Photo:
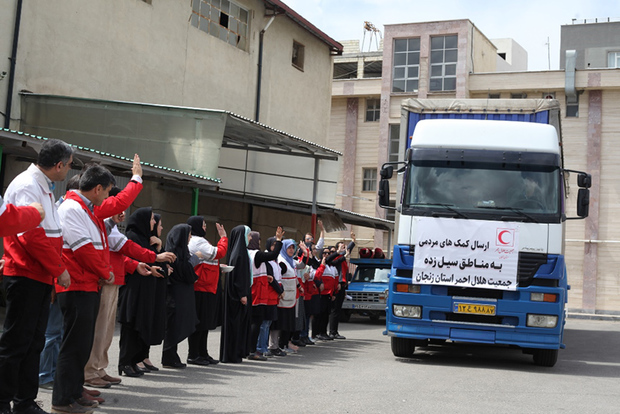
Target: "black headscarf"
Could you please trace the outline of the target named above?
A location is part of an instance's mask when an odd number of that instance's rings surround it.
[[[266,244],[266,249],[267,251],[271,251],[271,246],[275,244],[276,240],[276,237],[271,237],[267,239]]]
[[[165,251],[174,253],[178,259],[170,265],[172,267],[173,271],[170,277],[171,281],[180,283],[193,284],[198,278],[194,271],[193,266],[190,262],[190,255],[188,247],[188,241],[191,229],[188,224],[176,224],[170,231],[167,236]]]
[[[190,225],[191,229],[191,233],[192,235],[201,237],[205,237],[206,233],[203,228],[204,218],[203,216],[192,216],[187,220],[187,224]]]
[[[260,233],[255,231],[251,231],[249,234],[250,236],[250,240],[248,244],[248,250],[260,250]]]
[[[154,213],[153,215],[155,222],[153,226],[153,228],[151,232],[151,236],[160,237],[160,235],[158,235],[158,227],[161,220],[161,215],[157,213]]]
[[[234,268],[227,276],[227,283],[228,295],[234,300],[239,300],[250,295],[252,273],[250,268],[250,264],[247,243],[247,235],[246,231],[250,229],[243,225],[240,225],[233,228],[230,234],[229,243],[226,259],[226,263]]]
[[[152,207],[144,207],[138,209],[128,217],[126,231],[126,236],[130,239],[144,248],[150,249],[150,241],[151,231],[150,224],[152,213]]]

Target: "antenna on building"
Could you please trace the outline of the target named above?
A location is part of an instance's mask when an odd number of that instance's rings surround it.
[[[548,36],[546,44],[548,49],[548,70],[551,70],[550,65],[550,40]]]
[[[376,50],[380,50],[379,47],[379,39],[382,39],[382,35],[380,30],[375,27],[372,23],[368,21],[364,21],[364,35],[361,50],[363,52],[366,35],[367,32],[370,32],[369,37],[369,47],[368,52],[370,52],[371,47],[373,38],[375,39],[376,45]]]

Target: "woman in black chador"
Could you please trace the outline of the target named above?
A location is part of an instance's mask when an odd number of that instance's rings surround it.
[[[232,229],[229,239],[229,246],[225,263],[235,268],[229,273],[225,274],[225,287],[223,309],[223,319],[221,332],[220,361],[226,363],[240,363],[244,357],[249,355],[250,310],[252,305],[251,292],[251,284],[252,276],[247,245],[250,228],[242,224]]]
[[[168,272],[160,266],[166,266],[158,262],[157,265],[151,266],[152,276],[145,277],[136,272],[126,275],[125,284],[119,297],[119,320],[121,324],[119,363],[119,374],[135,377],[143,374],[136,364],[143,361],[148,355],[150,345],[160,344],[164,337],[165,327],[165,291],[156,288]],[[151,249],[150,238],[155,222],[151,207],[138,208],[129,218],[127,226],[126,237],[146,249]]]
[[[193,333],[198,322],[195,305],[194,284],[198,278],[193,268],[198,262],[199,258],[190,255],[188,245],[191,234],[191,227],[187,224],[177,224],[169,231],[166,242],[166,251],[174,253],[178,259],[171,265],[172,271],[168,279],[168,291],[166,303],[167,317],[166,331],[163,345],[162,360],[162,366],[172,368],[185,368],[186,364],[182,363],[177,352],[177,345]]]

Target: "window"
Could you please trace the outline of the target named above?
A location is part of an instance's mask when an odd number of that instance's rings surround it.
[[[620,52],[609,52],[608,55],[608,68],[620,68]]]
[[[377,168],[363,168],[363,176],[362,191],[367,192],[372,192],[376,191],[377,175]]]
[[[363,74],[363,78],[381,78],[382,74],[382,63],[384,63],[380,60],[378,61],[364,62]]]
[[[447,36],[431,37],[430,78],[429,91],[449,91],[456,90],[456,67],[458,51],[458,37],[454,35]]]
[[[400,142],[399,137],[400,139],[400,124],[389,124],[388,151],[388,162],[396,162],[399,160]]]
[[[488,99],[500,99],[501,95],[502,94],[496,93],[494,94],[488,94]]]
[[[190,21],[193,26],[242,50],[246,50],[248,35],[249,11],[228,0],[192,0],[192,13]]]
[[[527,98],[527,94],[525,93],[511,93],[510,95],[510,99],[525,99]]]
[[[392,92],[417,92],[418,88],[419,76],[420,42],[420,38],[412,38],[410,39],[395,39],[394,45]]]
[[[304,67],[304,53],[305,49],[304,45],[301,44],[295,41],[293,41],[292,60],[292,65],[298,69],[302,71],[303,71]]]
[[[375,122],[380,120],[380,99],[366,99],[366,115],[365,122]]]
[[[334,64],[333,79],[353,79],[357,78],[357,66],[358,68],[357,62],[339,62]]]

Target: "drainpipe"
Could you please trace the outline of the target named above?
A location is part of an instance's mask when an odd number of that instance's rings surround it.
[[[12,49],[10,60],[10,69],[8,83],[7,97],[6,102],[5,117],[4,128],[10,128],[11,110],[14,84],[16,60],[20,27],[22,6],[23,0],[18,0],[17,4]]]
[[[270,19],[263,30],[262,29],[259,35],[259,51],[258,62],[257,83],[256,102],[255,121],[259,123],[260,111],[261,94],[262,72],[263,51],[264,35],[265,33],[272,23],[276,16],[275,13]]]

